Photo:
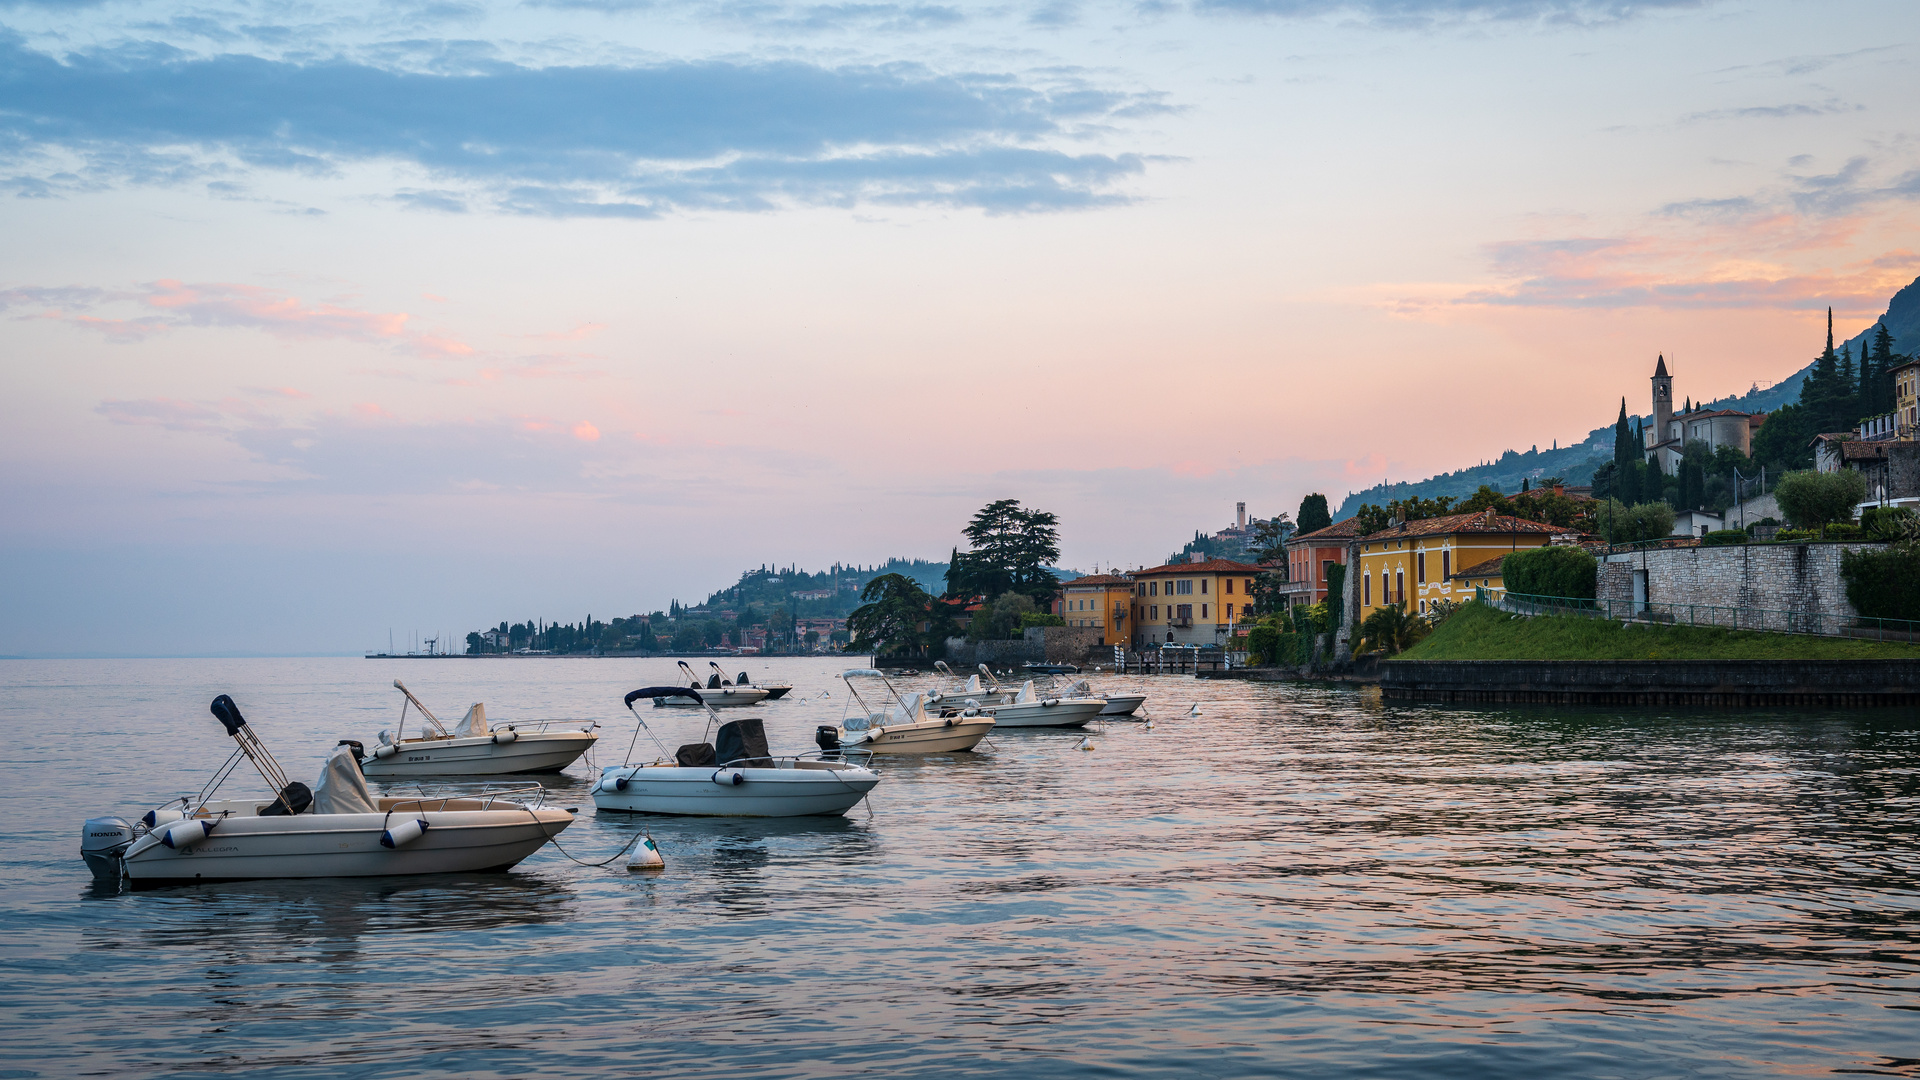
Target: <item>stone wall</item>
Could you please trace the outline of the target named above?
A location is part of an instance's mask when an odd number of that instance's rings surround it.
[[[1665,548],[1608,556],[1601,566],[1595,587],[1598,599],[1624,603],[1632,600],[1632,571],[1646,571],[1648,602],[1654,604],[1704,605],[1800,612],[1849,621],[1858,615],[1846,599],[1840,564],[1842,551],[1881,546],[1873,543],[1811,543]]]
[[[1785,705],[1836,707],[1920,705],[1920,660],[1810,660],[1458,661],[1390,660],[1383,664],[1380,681],[1385,699],[1563,704],[1759,707]]]
[[[1111,657],[1111,649],[1100,644],[1102,632],[1098,627],[1029,627],[1022,639],[970,642],[963,638],[949,638],[946,642],[946,661],[957,670],[970,669],[981,662],[999,670],[1031,663],[1058,663],[1084,665]]]

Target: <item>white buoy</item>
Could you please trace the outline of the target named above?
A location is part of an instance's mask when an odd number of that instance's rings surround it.
[[[1189,717],[1197,717],[1201,715],[1199,704],[1195,703],[1190,706],[1189,712],[1185,715]]]
[[[1154,721],[1151,719],[1147,719],[1144,724],[1144,730],[1149,731],[1154,730]]]
[[[384,831],[380,839],[381,845],[390,849],[394,849],[418,839],[429,828],[429,822],[417,818],[407,820]]]
[[[1090,736],[1084,736],[1078,745],[1077,749],[1084,751],[1092,751],[1096,749],[1096,745]]]
[[[664,860],[651,836],[647,834],[635,848],[626,867],[631,872],[661,871],[665,869]]]

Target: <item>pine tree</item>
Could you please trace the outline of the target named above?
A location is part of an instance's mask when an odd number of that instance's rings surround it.
[[[1872,395],[1869,409],[1870,415],[1879,415],[1892,412],[1895,406],[1895,397],[1891,369],[1898,361],[1892,351],[1892,338],[1883,320],[1877,325],[1874,336],[1872,359],[1873,371]]]
[[[1829,308],[1826,346],[1807,377],[1801,391],[1799,403],[1806,408],[1807,418],[1815,434],[1836,431],[1843,422],[1840,418],[1846,411],[1846,403],[1842,398],[1847,393],[1840,380],[1839,361],[1833,345],[1832,314]]]
[[[1616,468],[1616,476],[1621,475],[1630,461],[1636,458],[1636,447],[1632,444],[1625,398],[1622,396],[1619,414],[1615,427],[1614,440],[1614,461]]]

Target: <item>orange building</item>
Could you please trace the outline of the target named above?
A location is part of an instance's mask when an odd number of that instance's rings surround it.
[[[1128,643],[1132,625],[1132,605],[1133,579],[1126,575],[1103,575],[1086,576],[1062,583],[1060,596],[1055,613],[1061,615],[1070,627],[1100,628],[1102,646]]]
[[[1349,543],[1359,535],[1358,517],[1350,517],[1325,528],[1289,538],[1284,544],[1288,559],[1288,582],[1281,592],[1289,607],[1315,604],[1326,598],[1328,569],[1333,565],[1345,565]]]
[[[1433,601],[1472,599],[1474,589],[1455,571],[1479,566],[1498,556],[1547,545],[1553,536],[1567,531],[1555,525],[1499,514],[1488,511],[1405,522],[1359,539],[1359,606],[1353,617],[1356,625],[1379,606],[1399,605],[1411,613],[1425,613]]]

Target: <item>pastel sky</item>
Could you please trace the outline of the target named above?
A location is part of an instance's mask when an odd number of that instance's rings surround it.
[[[508,620],[623,616],[702,596],[752,565],[944,557],[974,507],[1007,496],[1059,512],[1067,566],[1152,563],[1245,500],[1256,514],[1562,440],[1609,421],[1622,394],[1642,407],[1654,353],[1666,353],[1680,394],[1713,396],[1789,375],[1818,351],[1827,304],[1850,336],[1920,271],[1919,12],[1911,1],[1797,3],[1774,0],[1080,0],[803,3],[784,0],[431,0],[421,3],[0,3],[0,654],[337,653]]]

